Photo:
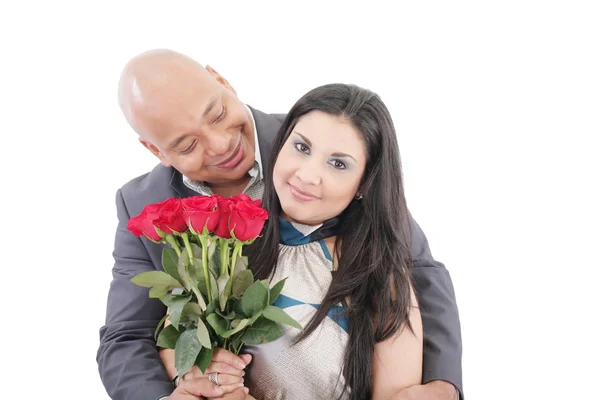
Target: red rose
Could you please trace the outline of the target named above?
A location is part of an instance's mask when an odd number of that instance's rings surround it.
[[[231,206],[235,203],[229,198],[218,198],[218,205],[219,221],[214,231],[214,234],[222,238],[230,238],[231,236],[228,225],[231,212]]]
[[[247,241],[255,239],[260,233],[268,216],[267,211],[257,206],[255,201],[241,201],[231,206],[231,215],[229,221],[229,229],[232,230],[236,238],[241,241]]]
[[[215,228],[217,226],[219,215],[217,208],[217,196],[195,196],[182,199],[183,213],[183,217],[188,226],[194,232],[201,234],[205,226],[208,230],[208,232],[212,232]]]
[[[251,197],[245,194],[240,194],[229,198],[229,200],[236,204],[240,202],[247,202],[252,204],[256,206],[257,207],[261,207],[262,203],[261,199],[253,200],[252,201]]]
[[[145,206],[142,212],[137,216],[130,218],[127,227],[133,234],[139,237],[143,235],[152,240],[157,241],[161,241],[162,239],[155,229],[154,222],[159,216],[158,212],[159,208],[157,204],[150,204]]]
[[[154,225],[162,231],[168,234],[179,233],[185,232],[187,229],[187,225],[183,215],[183,208],[181,199],[175,198],[170,198],[165,201],[157,204],[159,217],[154,221]]]

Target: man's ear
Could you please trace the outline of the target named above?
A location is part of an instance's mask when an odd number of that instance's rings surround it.
[[[140,137],[138,139],[140,143],[159,159],[163,166],[168,167],[172,166],[171,165],[166,159],[160,150],[154,145],[144,140]]]
[[[210,66],[206,65],[206,69],[210,74],[214,76],[217,81],[231,91],[237,96],[237,92],[235,90],[224,77],[221,76],[215,69]]]

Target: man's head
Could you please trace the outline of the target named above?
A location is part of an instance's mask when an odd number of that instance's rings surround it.
[[[155,50],[138,55],[129,62],[123,70],[119,84],[119,102],[124,115],[131,126],[138,133],[140,142],[161,160],[162,165],[172,166],[191,179],[222,185],[237,184],[247,178],[247,172],[252,168],[255,158],[254,128],[249,110],[237,97],[236,92],[226,80],[210,67],[206,67],[179,53],[167,50]]]

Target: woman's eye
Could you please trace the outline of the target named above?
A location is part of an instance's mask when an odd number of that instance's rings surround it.
[[[308,154],[310,151],[309,147],[305,144],[300,142],[295,144],[295,147],[299,152]]]
[[[342,170],[347,168],[347,164],[342,161],[338,160],[332,160],[330,163],[334,168]]]

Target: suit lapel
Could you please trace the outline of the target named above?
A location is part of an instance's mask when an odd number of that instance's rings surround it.
[[[256,126],[258,139],[259,143],[258,142],[262,163],[263,171],[267,170],[271,150],[273,142],[277,134],[282,122],[273,115],[263,113],[263,112],[256,110],[249,106],[254,118]]]

